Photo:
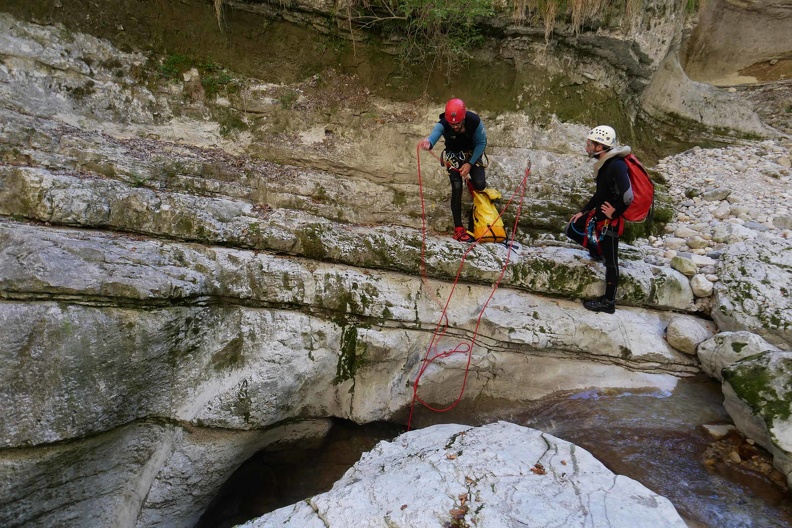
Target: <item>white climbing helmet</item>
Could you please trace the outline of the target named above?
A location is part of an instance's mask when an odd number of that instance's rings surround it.
[[[613,147],[616,143],[616,132],[611,126],[600,125],[591,130],[588,135],[587,139],[604,145],[609,148]]]

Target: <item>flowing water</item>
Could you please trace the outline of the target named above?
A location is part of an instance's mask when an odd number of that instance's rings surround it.
[[[614,472],[628,476],[669,499],[690,526],[713,528],[780,528],[792,526],[792,498],[782,485],[767,476],[705,456],[708,447],[715,442],[701,426],[732,423],[722,406],[723,399],[718,382],[700,377],[681,380],[674,392],[577,392],[551,398],[521,407],[497,402],[464,404],[447,413],[436,414],[424,409],[416,409],[413,428],[451,422],[479,425],[498,420],[505,420],[542,430],[587,449]],[[360,426],[339,420],[322,444],[274,453],[260,453],[249,460],[228,482],[196,527],[228,527],[327,490],[365,451],[369,450],[380,440],[389,440],[405,430],[403,426],[383,423]],[[759,458],[769,459],[766,453],[752,448]]]

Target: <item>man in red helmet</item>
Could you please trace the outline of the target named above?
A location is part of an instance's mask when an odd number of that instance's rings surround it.
[[[480,116],[467,110],[462,99],[453,98],[447,102],[444,113],[440,114],[438,122],[428,137],[418,143],[419,148],[430,151],[442,135],[445,146],[443,160],[448,172],[452,190],[451,199],[451,210],[455,228],[453,238],[461,242],[472,243],[474,239],[463,226],[461,211],[461,200],[463,189],[463,180],[470,179],[475,190],[482,191],[486,186],[485,176],[486,158],[484,152],[487,142],[486,134]]]

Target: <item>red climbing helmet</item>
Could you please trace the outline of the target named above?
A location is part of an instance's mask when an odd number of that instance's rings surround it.
[[[466,108],[464,103],[461,99],[455,98],[448,101],[445,108],[445,118],[449,124],[458,124],[465,120]]]

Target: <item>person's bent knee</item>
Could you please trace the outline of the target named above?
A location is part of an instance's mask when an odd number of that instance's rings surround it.
[[[469,174],[470,179],[474,190],[479,191],[483,191],[486,187],[486,183],[485,172],[484,168],[476,165],[473,165]]]
[[[572,222],[568,222],[564,234],[570,239],[578,244],[583,245],[584,238],[584,234],[576,230],[575,226]]]

